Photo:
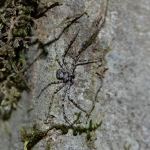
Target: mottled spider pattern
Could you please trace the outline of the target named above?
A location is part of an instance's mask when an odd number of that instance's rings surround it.
[[[87,60],[82,62],[79,61],[79,59],[81,55],[93,42],[96,39],[97,35],[102,27],[104,23],[105,19],[105,17],[99,16],[99,17],[95,24],[96,24],[95,28],[93,32],[89,38],[82,44],[80,49],[78,51],[73,58],[73,60],[70,66],[67,64],[66,60],[66,56],[68,52],[71,48],[77,37],[79,33],[79,31],[75,34],[73,38],[70,42],[63,54],[62,56],[62,60],[61,61],[58,59],[58,55],[56,49],[56,43],[55,45],[56,59],[60,67],[56,72],[56,78],[59,80],[50,83],[42,89],[37,97],[38,99],[43,92],[43,91],[53,84],[61,84],[54,92],[52,95],[52,96],[49,107],[49,111],[51,110],[52,104],[55,96],[61,89],[65,89],[63,90],[62,99],[62,104],[63,114],[65,121],[69,124],[71,124],[69,120],[66,115],[65,110],[64,102],[66,97],[70,102],[74,104],[77,108],[86,113],[89,113],[77,103],[75,101],[72,97],[70,91],[71,87],[74,83],[74,80],[76,76],[75,73],[77,66],[84,65],[92,63],[96,63],[101,61],[100,59],[98,60],[91,61]]]

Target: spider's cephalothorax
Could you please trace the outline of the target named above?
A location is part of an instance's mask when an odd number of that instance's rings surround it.
[[[72,85],[74,82],[75,75],[70,72],[72,71],[67,71],[69,70],[65,71],[61,69],[58,69],[56,73],[56,78],[59,80],[63,80],[64,83],[70,82]]]

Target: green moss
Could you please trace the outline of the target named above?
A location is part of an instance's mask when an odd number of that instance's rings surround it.
[[[60,130],[61,130],[62,134],[67,134],[69,130],[69,129],[73,131],[73,135],[76,136],[78,134],[86,133],[87,135],[87,140],[90,140],[92,138],[91,133],[92,132],[99,128],[102,124],[103,121],[101,119],[101,122],[99,124],[95,123],[93,124],[92,120],[90,120],[88,127],[84,127],[81,125],[75,125],[78,121],[81,116],[81,112],[80,111],[77,115],[77,118],[72,125],[58,124],[54,125],[47,130],[46,131],[42,131],[37,128],[36,127],[35,125],[31,127],[32,132],[27,132],[26,127],[23,127],[21,133],[21,138],[24,143],[28,143],[24,146],[28,149],[26,150],[29,150],[38,142],[47,135],[48,132],[53,129]],[[47,149],[51,147],[49,145],[49,147]]]
[[[46,135],[47,131],[42,131],[36,128],[35,127],[34,125],[32,128],[33,132],[28,133],[26,129],[26,127],[23,127],[22,131],[21,132],[21,138],[23,142],[24,142],[28,141],[27,142],[26,148],[29,150],[37,143]]]
[[[14,36],[27,36],[27,31],[23,29],[14,29],[12,33],[13,33]]]
[[[20,100],[21,95],[17,88],[13,86],[13,83],[7,82],[3,82],[0,84],[0,88],[2,92],[0,95],[0,99],[2,99],[0,107],[0,115],[2,118],[2,119],[6,120],[10,117],[12,110],[16,109],[19,98]]]
[[[76,136],[79,132],[79,134],[86,133],[87,133],[87,138],[89,141],[90,137],[91,139],[90,132],[94,131],[101,126],[103,121],[102,121],[98,124],[95,123],[94,125],[92,122],[92,120],[90,120],[89,125],[89,127],[78,126],[70,128],[73,130],[73,135]]]
[[[60,128],[60,129],[62,132],[62,134],[67,134],[69,129],[68,126],[64,125],[63,124]]]
[[[27,61],[25,58],[25,53],[27,52],[29,45],[29,40],[25,37],[30,35],[30,32],[33,22],[31,18],[34,18],[33,11],[34,13],[37,5],[38,7],[39,1],[40,0],[7,0],[5,1],[1,1],[0,4],[0,90],[1,88],[0,95],[0,118],[4,119],[8,119],[10,117],[11,113],[15,108],[16,110],[17,103],[20,98],[21,93],[23,89],[27,89],[28,86],[25,82],[24,76],[25,72],[24,68],[28,67],[27,66]]]
[[[25,80],[26,70],[28,68],[27,61],[25,57],[25,55],[27,52],[29,47],[30,41],[28,37],[30,36],[31,38],[31,31],[38,29],[36,18],[42,17],[48,8],[45,1],[45,3],[40,0],[1,0],[0,3],[0,72],[0,87],[2,87],[5,83],[5,82],[9,83],[21,94],[22,90],[28,90],[29,92],[29,86],[27,85]],[[4,94],[9,92],[10,88],[7,88],[8,92],[6,92],[0,91],[0,113],[0,118],[4,118],[1,115],[4,114],[1,109],[3,107],[1,103],[3,100],[3,96]],[[57,6],[59,5],[59,1],[55,1],[54,0],[52,5]],[[11,104],[11,99],[10,99],[6,101]],[[12,92],[12,97],[14,97]],[[13,106],[12,109],[10,110],[13,110]],[[38,40],[38,35],[37,38]]]
[[[50,150],[50,144],[47,144],[47,146],[46,150]]]

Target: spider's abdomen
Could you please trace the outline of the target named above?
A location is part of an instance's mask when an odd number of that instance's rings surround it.
[[[69,80],[71,84],[72,83],[73,85],[74,81],[73,81],[75,77],[75,76],[76,75],[72,74],[68,71],[63,71],[62,69],[58,69],[56,72],[56,78],[59,80],[63,80],[64,83],[67,83]]]
[[[64,71],[62,69],[58,69],[56,73],[56,78],[59,80],[63,80],[64,76],[63,73],[64,75]]]

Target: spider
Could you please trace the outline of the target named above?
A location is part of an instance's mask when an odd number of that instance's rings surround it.
[[[64,103],[66,96],[71,103],[72,103],[79,109],[85,113],[88,114],[88,111],[87,111],[78,104],[75,102],[70,93],[71,86],[74,84],[74,80],[76,76],[75,74],[75,70],[77,66],[84,65],[92,63],[96,63],[101,61],[101,59],[99,60],[90,61],[88,60],[80,62],[78,61],[81,55],[93,42],[93,40],[95,40],[100,29],[101,29],[102,25],[99,26],[101,27],[97,27],[95,31],[82,45],[78,52],[73,58],[73,60],[70,66],[69,67],[65,59],[65,58],[69,50],[73,44],[77,37],[79,32],[79,29],[78,31],[74,36],[73,38],[68,45],[62,56],[62,60],[61,62],[58,58],[58,55],[56,51],[56,43],[55,45],[56,59],[60,67],[56,72],[56,79],[57,77],[58,81],[51,82],[41,90],[41,91],[37,97],[38,99],[42,93],[50,86],[54,84],[61,84],[54,92],[52,95],[49,107],[49,111],[51,110],[52,104],[55,96],[60,90],[64,88],[64,90],[62,96],[62,102],[63,116],[65,120],[68,124],[71,124],[69,120],[66,115],[65,110],[65,108]],[[100,21],[102,18],[101,16]]]

